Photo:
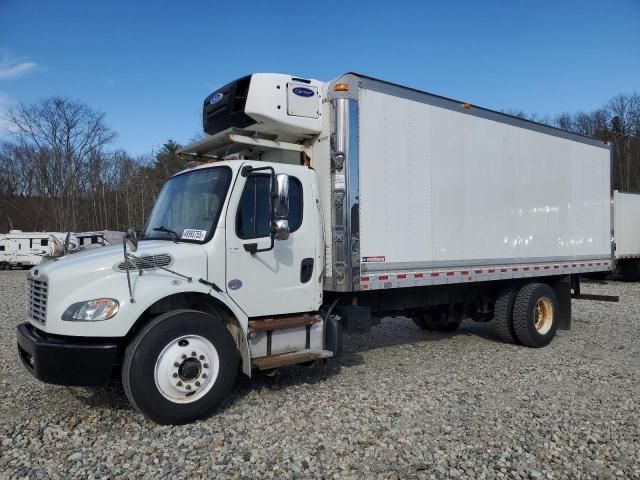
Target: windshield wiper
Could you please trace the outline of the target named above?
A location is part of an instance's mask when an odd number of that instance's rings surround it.
[[[173,235],[175,238],[174,242],[178,244],[179,238],[177,232],[166,227],[161,225],[161,226],[151,229],[154,231],[164,232]]]

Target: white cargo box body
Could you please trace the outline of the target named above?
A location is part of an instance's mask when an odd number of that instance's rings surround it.
[[[611,231],[610,148],[599,141],[429,94],[349,73],[332,83],[349,84],[343,113],[338,105],[335,123],[339,134],[342,116],[347,124],[345,172],[334,172],[333,192],[345,185],[348,215],[345,235],[351,242],[350,251],[358,254],[346,260],[346,281],[351,275],[353,290],[450,283],[609,270],[612,258]],[[334,241],[332,275],[336,275],[336,257],[340,255]],[[328,284],[336,286],[335,278]]]
[[[628,193],[622,193],[615,190],[613,203],[614,209],[614,235],[616,247],[615,252],[616,259],[636,258],[640,258],[640,194]]]

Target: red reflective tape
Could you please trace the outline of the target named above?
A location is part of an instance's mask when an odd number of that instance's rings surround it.
[[[482,272],[482,270],[475,270],[476,275],[477,274],[481,274]]]
[[[587,265],[592,266],[593,266],[593,263],[590,263]]]
[[[379,275],[379,280],[386,280],[388,279],[388,275],[381,275],[380,277]]]
[[[460,271],[461,275],[468,275],[469,273],[469,271],[461,271],[461,273]]]
[[[554,269],[556,269],[560,268],[559,265],[554,265]]]
[[[415,276],[415,278],[423,278],[424,274],[423,276],[423,273],[417,273],[413,276]]]
[[[578,267],[577,266],[577,264],[572,264],[572,268]]]
[[[439,272],[432,272],[431,275],[433,277],[437,277],[439,276]]]
[[[406,279],[406,274],[398,274],[397,277],[397,279]]]
[[[454,272],[447,272],[446,275],[449,276],[453,276],[454,274]]]
[[[369,281],[369,277],[367,276],[362,276],[361,279],[361,281]]]
[[[517,269],[519,268],[515,267],[511,269],[513,270],[512,271],[516,272],[519,270]]]
[[[525,271],[529,271],[529,267],[524,267],[523,270]]]
[[[534,270],[538,270],[541,268],[539,266],[535,266],[534,269]]]
[[[544,266],[545,271],[546,269],[550,269],[550,266]]]
[[[499,271],[503,272],[507,272],[507,269],[505,268],[503,268]]]
[[[568,264],[564,264],[566,265],[563,265],[563,268],[568,268]]]
[[[488,269],[488,273],[494,273],[495,271],[495,269]]]

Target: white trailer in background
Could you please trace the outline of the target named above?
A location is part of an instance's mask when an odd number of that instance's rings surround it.
[[[640,194],[634,193],[623,193],[616,190],[613,197],[615,254],[616,266],[614,273],[615,278],[631,280],[636,280],[640,279]]]
[[[143,413],[161,423],[184,423],[210,414],[229,395],[239,364],[244,374],[341,355],[342,331],[363,333],[384,316],[407,316],[423,329],[455,330],[464,317],[483,322],[492,320],[499,339],[532,347],[547,346],[558,329],[570,329],[572,293],[579,296],[579,274],[612,269],[610,147],[600,141],[450,99],[360,75],[350,73],[328,82],[277,74],[254,74],[229,83],[206,97],[203,107],[204,140],[185,147],[180,154],[202,162],[168,179],[138,241],[132,230],[126,243],[50,261],[30,273],[29,317],[18,329],[19,358],[36,377],[46,382],[75,385],[98,385],[108,382],[115,367],[120,369],[126,397]]]
[[[7,234],[0,235],[0,268],[30,268],[41,263],[44,259],[63,255],[66,247],[66,253],[75,253],[82,250],[111,245],[114,241],[120,243],[123,233],[107,231],[71,233],[51,232],[24,232],[20,230],[12,230]],[[68,246],[64,246],[68,240]]]
[[[20,230],[11,230],[8,234],[3,234],[0,240],[0,268],[29,268],[40,263],[45,255],[52,255],[54,246],[51,235],[64,235],[59,233],[45,232],[24,232]]]
[[[105,239],[104,233],[100,232],[77,232],[73,234],[77,239],[78,243],[78,248],[94,248],[109,245],[109,243]]]

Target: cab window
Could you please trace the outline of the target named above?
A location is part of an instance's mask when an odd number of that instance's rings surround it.
[[[240,201],[236,221],[236,231],[239,238],[248,239],[266,237],[270,236],[271,216],[270,181],[270,175],[256,174],[248,176]],[[290,177],[289,188],[289,222],[290,232],[296,231],[302,223],[302,187],[300,181],[294,177]]]

